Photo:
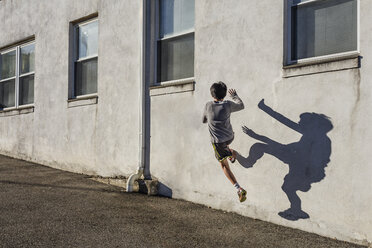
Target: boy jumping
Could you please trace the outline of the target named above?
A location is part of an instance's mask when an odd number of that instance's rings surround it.
[[[208,126],[211,138],[212,145],[217,159],[220,163],[225,175],[238,191],[239,200],[242,202],[246,200],[246,192],[238,183],[234,175],[230,169],[227,158],[233,163],[236,161],[236,152],[228,147],[232,142],[234,138],[234,133],[230,121],[230,113],[244,109],[244,105],[234,89],[229,89],[229,93],[233,100],[234,101],[224,100],[227,92],[227,87],[222,81],[212,84],[210,90],[213,100],[206,103],[203,116],[203,123],[208,123]]]

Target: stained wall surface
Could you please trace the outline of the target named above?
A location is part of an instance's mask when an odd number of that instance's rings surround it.
[[[370,44],[372,39],[369,15],[372,5],[369,1],[360,1],[360,53],[362,58],[358,69],[358,58],[337,61],[292,69],[283,69],[284,1],[196,1],[195,46],[195,91],[178,94],[151,97],[151,173],[172,190],[173,197],[186,199],[222,209],[331,237],[366,244],[372,242],[372,209],[368,206],[372,199],[372,189],[370,153],[372,130],[369,126],[371,119],[371,95]],[[220,80],[236,90],[245,104],[245,110],[232,114],[231,121],[236,135],[231,147],[240,153],[243,158],[247,158],[251,147],[258,141],[242,132],[243,125],[281,144],[289,152],[272,151],[272,155],[266,153],[252,167],[244,168],[250,163],[241,158],[243,166],[237,162],[230,165],[238,181],[248,192],[247,203],[239,203],[235,190],[225,177],[215,157],[206,125],[200,122],[205,103],[211,100],[209,88],[212,83]],[[319,130],[329,124],[322,116],[314,122],[313,131],[305,135],[290,128],[288,120],[282,124],[257,106],[263,98],[267,106],[296,123],[300,122],[300,115],[304,113],[322,114],[329,117],[334,128],[327,133]],[[277,214],[291,207],[285,191],[297,188],[308,191],[297,191],[303,209],[311,218],[291,220],[291,216],[281,216]],[[307,171],[304,167],[309,164],[325,165],[325,176],[321,176],[321,168]],[[164,111],[171,106],[173,111]],[[286,177],[291,168],[290,176]]]
[[[82,1],[47,1],[7,0],[0,2],[0,48],[35,35],[35,89],[34,112],[25,114],[1,117],[0,140],[0,151],[4,154],[10,155],[71,171],[109,176],[129,173],[136,168],[137,162],[139,119],[138,114],[140,62],[140,1],[98,1],[94,0]],[[70,27],[72,22],[91,15],[98,12],[99,29],[98,46],[98,104],[84,105],[68,108],[69,67]]]

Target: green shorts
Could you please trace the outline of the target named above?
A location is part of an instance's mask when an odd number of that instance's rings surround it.
[[[232,157],[232,153],[228,146],[229,145],[232,143],[233,139],[230,140],[222,143],[212,143],[212,145],[214,149],[216,159],[221,162],[227,158]]]

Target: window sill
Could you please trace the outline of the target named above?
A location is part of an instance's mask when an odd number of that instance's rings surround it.
[[[69,108],[77,107],[80,106],[84,106],[88,105],[97,104],[98,102],[98,95],[96,94],[91,94],[89,95],[77,96],[76,98],[72,98],[67,100],[68,109]]]
[[[26,105],[16,108],[9,108],[4,110],[0,110],[0,117],[5,117],[18,115],[32,113],[34,112],[34,105]]]
[[[150,89],[150,96],[166,95],[169,94],[180,93],[194,91],[195,89],[195,82],[194,78],[186,78],[188,79],[175,80],[171,81],[163,82],[159,85],[151,86]]]
[[[283,66],[283,78],[287,78],[308,75],[322,73],[336,71],[351,69],[360,68],[360,58],[359,53],[355,53],[347,56],[335,57],[331,57],[326,59],[318,60],[311,60],[291,65]]]

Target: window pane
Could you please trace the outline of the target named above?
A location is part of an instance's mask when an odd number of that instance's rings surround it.
[[[21,105],[30,104],[34,102],[34,75],[28,75],[30,76],[21,77],[19,83],[19,105]]]
[[[35,70],[35,66],[34,62],[35,60],[35,56],[34,49],[35,51],[35,46],[36,45],[32,44],[21,48],[21,74],[25,73],[32,72]]]
[[[292,60],[312,57],[357,50],[357,0],[329,0],[327,1],[321,1],[293,8],[293,17],[292,52]]]
[[[161,60],[160,63],[161,64],[160,71],[160,77],[161,81],[166,81],[185,78],[192,77],[194,76],[194,34],[190,34],[172,39],[160,41]]]
[[[160,36],[161,38],[165,36],[191,29],[194,27],[194,0],[160,0]]]
[[[92,58],[94,59],[85,60],[87,61],[76,62],[76,68],[75,89],[75,95],[82,95],[94,93],[97,93],[97,58]]]
[[[15,106],[15,79],[0,83],[0,109],[8,107],[11,107]]]
[[[7,53],[0,54],[0,68],[1,66],[0,74],[0,79],[4,79],[12,77],[16,76],[15,75],[16,57],[16,51],[14,50]]]
[[[78,28],[78,33],[79,37],[78,44],[78,59],[98,54],[98,22],[96,19],[96,21],[83,25]]]

